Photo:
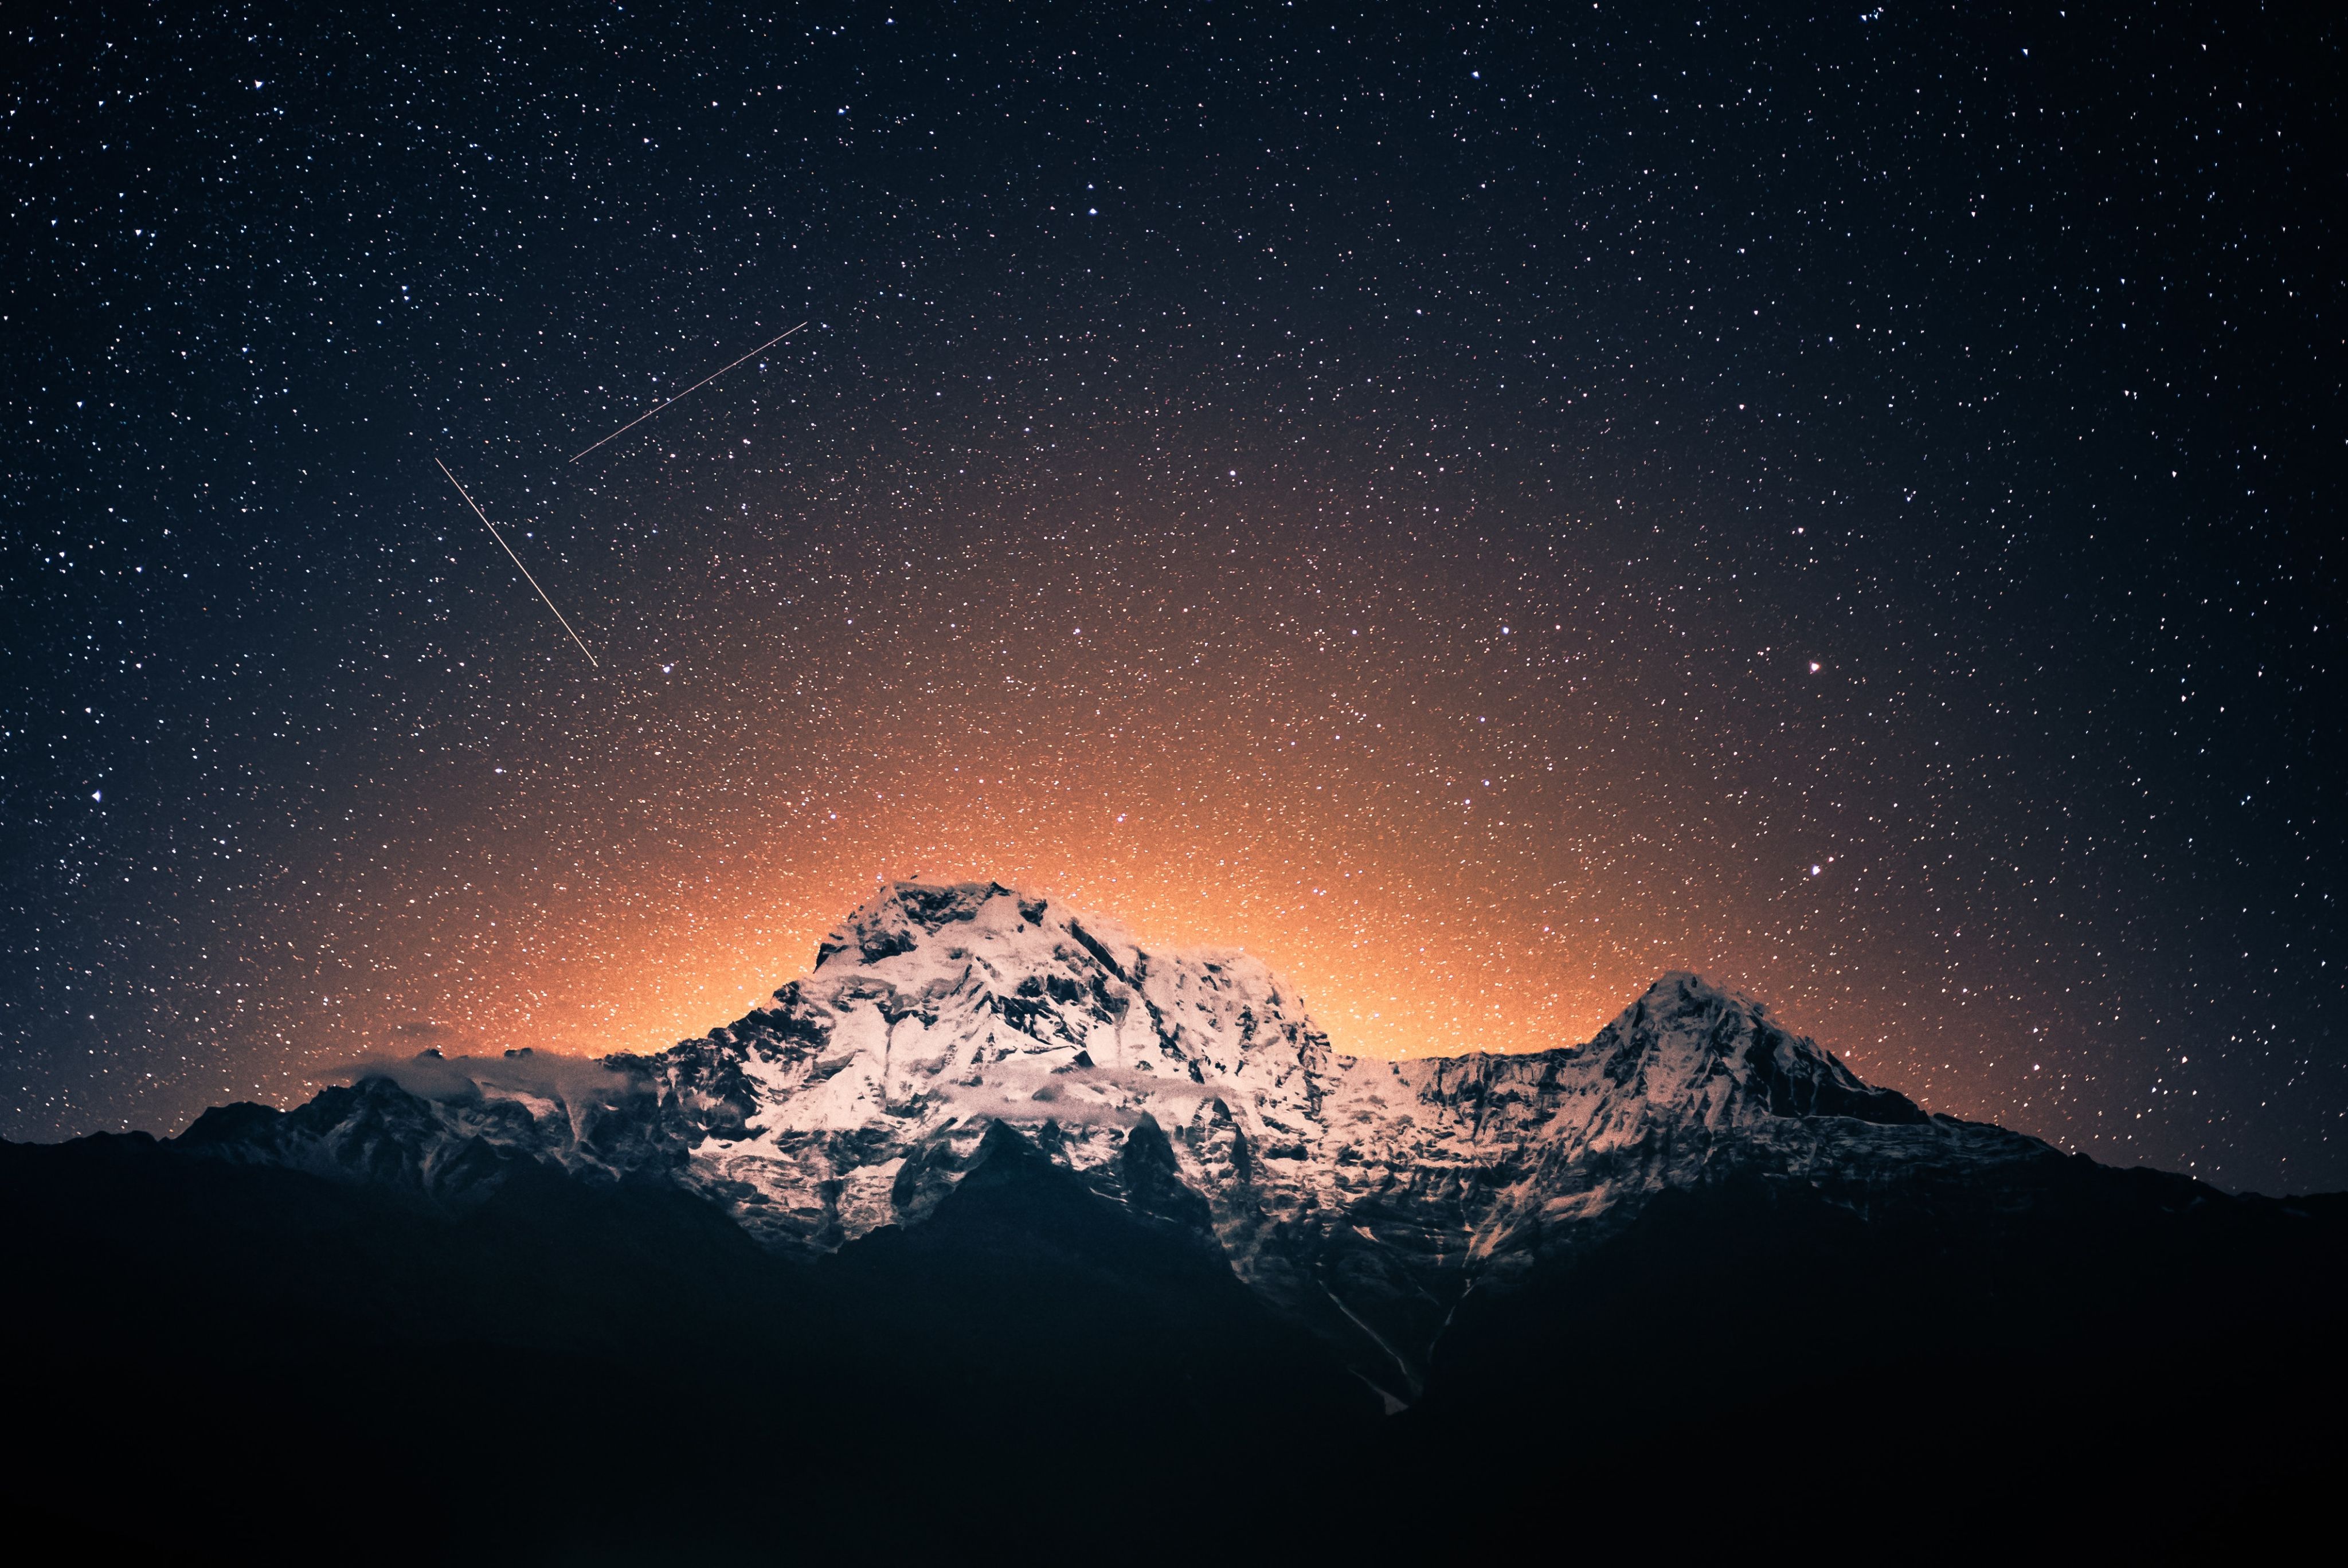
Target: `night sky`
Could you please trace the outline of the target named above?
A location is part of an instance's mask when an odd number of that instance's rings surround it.
[[[810,964],[819,937],[885,877],[994,878],[1119,917],[1146,941],[1246,946],[1294,981],[1341,1050],[1412,1055],[1577,1043],[1670,968],[1749,989],[1878,1083],[2096,1155],[2262,1191],[2348,1187],[2348,943],[2343,943],[2341,521],[2348,437],[2342,30],[2309,7],[1629,6],[809,7],[746,17],[695,5],[404,7],[346,22],[321,8],[88,5],[10,12],[0,182],[0,1134],[177,1128],[210,1102],[305,1099],[339,1063],[424,1048],[651,1049],[727,1020]],[[574,465],[585,445],[799,321],[806,329]],[[435,465],[460,478],[594,654],[590,664]]]

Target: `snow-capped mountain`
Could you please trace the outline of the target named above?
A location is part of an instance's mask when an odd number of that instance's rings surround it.
[[[1321,1329],[1390,1400],[1412,1398],[1445,1319],[1468,1290],[1502,1282],[1609,1233],[1656,1193],[1759,1171],[1856,1194],[1928,1172],[1977,1172],[2061,1157],[2035,1139],[1924,1113],[1900,1094],[1866,1085],[1821,1047],[1778,1029],[1760,1004],[1684,973],[1664,976],[1587,1045],[1533,1053],[1388,1061],[1338,1055],[1277,977],[1244,953],[1147,951],[1115,924],[992,884],[940,886],[888,886],[824,941],[813,971],[741,1020],[663,1053],[584,1062],[531,1056],[402,1062],[287,1113],[245,1104],[208,1112],[178,1142],[215,1157],[295,1166],[459,1204],[523,1160],[551,1163],[584,1178],[674,1184],[713,1199],[770,1250],[819,1255],[888,1225],[913,1226],[1012,1133],[1145,1223],[1189,1229],[1272,1304]]]

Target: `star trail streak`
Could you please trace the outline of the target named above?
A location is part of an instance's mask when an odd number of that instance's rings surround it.
[[[570,458],[571,463],[575,464],[595,450],[623,435],[697,390],[803,329],[807,323],[801,323],[707,375],[678,394],[636,417]]]
[[[596,662],[592,652],[504,538],[446,465],[436,458],[436,464],[449,479],[468,506],[481,521],[556,619],[593,668]]]

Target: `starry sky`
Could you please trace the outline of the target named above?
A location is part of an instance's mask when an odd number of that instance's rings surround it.
[[[7,21],[0,221],[0,1134],[176,1128],[223,1099],[300,1100],[355,1057],[424,1048],[652,1049],[729,1020],[809,964],[818,938],[885,877],[994,878],[1118,917],[1147,942],[1245,946],[1292,980],[1341,1050],[1409,1055],[1580,1042],[1667,968],[1746,988],[1879,1083],[2094,1154],[2261,1191],[2348,1186],[2340,745],[2343,313],[2341,26],[2294,6],[59,6]],[[805,329],[575,463],[576,451],[798,322]],[[459,478],[593,654],[590,664],[436,465]]]

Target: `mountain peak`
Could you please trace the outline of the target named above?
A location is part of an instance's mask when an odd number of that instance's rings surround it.
[[[1652,983],[1634,1006],[1660,1016],[1716,1015],[1721,1010],[1733,1010],[1756,1019],[1767,1016],[1767,1005],[1743,992],[1715,985],[1692,970],[1667,971]]]
[[[1615,1062],[1638,1062],[1650,1096],[1666,1103],[1689,1097],[1721,1077],[1736,1085],[1754,1112],[1774,1118],[1838,1116],[1882,1124],[1910,1124],[1926,1121],[1925,1113],[1902,1094],[1866,1084],[1829,1050],[1777,1025],[1766,1005],[1744,993],[1715,985],[1691,971],[1671,971],[1659,978],[1639,999],[1602,1030],[1591,1049]]]
[[[816,969],[879,966],[898,956],[932,948],[950,962],[983,948],[998,967],[1006,958],[1022,967],[1050,957],[1056,943],[1072,941],[1110,973],[1124,980],[1143,955],[1128,935],[1110,922],[1056,907],[1050,900],[990,881],[943,885],[898,880],[881,886],[824,939],[818,951]]]

